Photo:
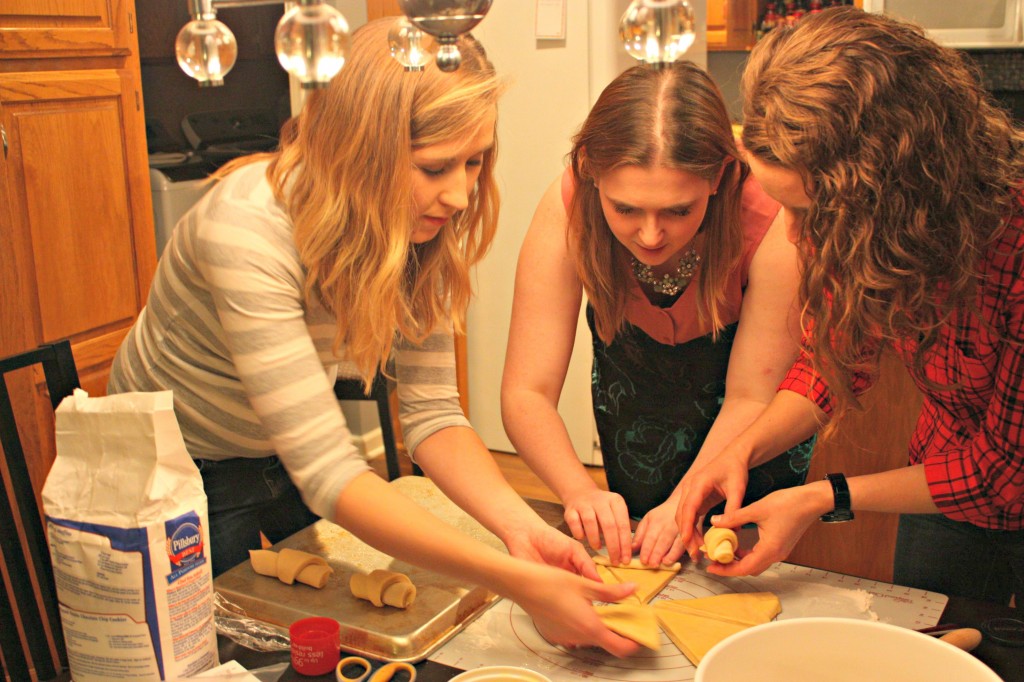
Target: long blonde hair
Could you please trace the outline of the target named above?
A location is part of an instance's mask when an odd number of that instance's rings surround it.
[[[486,254],[496,230],[499,199],[493,174],[497,145],[484,153],[479,177],[466,209],[456,214],[432,241],[414,246],[410,240],[415,217],[412,202],[413,149],[470,136],[495,109],[502,86],[480,43],[467,34],[458,41],[463,63],[456,72],[443,73],[432,62],[421,72],[407,72],[389,54],[387,33],[394,19],[388,18],[369,23],[354,32],[349,60],[327,88],[313,92],[300,114],[283,129],[280,152],[273,153],[267,176],[294,223],[294,238],[306,273],[306,301],[318,299],[337,316],[339,327],[334,346],[336,354],[341,347],[368,383],[378,368],[384,369],[397,333],[418,343],[450,316],[456,331],[464,331],[466,309],[472,292],[468,270]]]
[[[875,356],[882,347],[907,339],[916,345],[911,369],[922,378],[927,353],[954,315],[975,305],[981,256],[999,237],[1013,212],[1024,175],[1023,137],[980,86],[976,71],[963,55],[930,41],[918,26],[851,8],[836,8],[805,18],[795,29],[775,30],[753,50],[744,77],[744,146],[760,160],[798,171],[813,202],[802,223],[799,244],[804,256],[801,293],[814,370],[829,383],[836,418],[856,402],[849,380],[857,372],[875,372]]]
[[[634,67],[619,75],[601,94],[574,140],[570,158],[576,188],[570,208],[568,237],[576,269],[593,308],[599,338],[609,344],[624,324],[630,274],[620,266],[627,250],[613,235],[604,216],[596,183],[602,174],[630,164],[647,168],[658,166],[685,171],[712,182],[723,172],[717,194],[711,197],[701,228],[706,236],[700,272],[696,281],[699,293],[698,315],[710,321],[715,335],[723,326],[719,307],[724,304],[727,275],[736,267],[742,254],[743,234],[739,218],[742,184],[749,170],[740,162],[727,111],[719,90],[706,72],[690,62],[679,61],[661,71],[645,66]]]

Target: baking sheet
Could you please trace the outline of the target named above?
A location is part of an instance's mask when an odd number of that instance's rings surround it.
[[[656,651],[645,649],[627,659],[618,659],[596,648],[569,649],[552,645],[539,635],[530,617],[511,601],[504,599],[430,657],[432,661],[468,670],[485,665],[506,665],[526,667],[546,675],[554,682],[603,681],[630,682],[676,682],[693,680],[697,670],[662,631],[662,647]],[[779,598],[783,608],[778,620],[812,616],[826,616],[879,621],[915,629],[932,626],[938,622],[948,600],[945,595],[779,562],[757,577],[725,578],[707,574],[703,569],[686,561],[681,571],[655,599],[677,599],[707,597],[734,592],[774,592]]]
[[[370,547],[346,530],[326,520],[322,520],[275,545],[273,549],[291,548],[312,553],[325,558],[334,571],[326,586],[319,590],[301,584],[287,585],[275,579],[256,574],[247,561],[217,577],[214,582],[215,590],[250,617],[270,624],[286,633],[288,626],[297,619],[312,616],[332,617],[341,624],[341,646],[346,651],[376,658],[413,663],[422,660],[495,602],[499,597],[485,589],[399,561]],[[407,476],[394,480],[391,485],[446,522],[471,536],[500,551],[507,551],[501,541],[454,504],[427,477]],[[351,575],[356,571],[366,573],[375,569],[386,569],[407,574],[417,589],[416,600],[410,609],[380,608],[352,596],[348,586]]]

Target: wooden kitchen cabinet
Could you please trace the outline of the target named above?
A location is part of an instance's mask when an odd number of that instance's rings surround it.
[[[707,0],[707,42],[709,51],[742,51],[751,49],[755,41],[755,26],[765,7],[765,0]]]
[[[399,16],[403,13],[399,5],[398,0],[367,0],[367,16],[370,21],[386,16]]]
[[[4,139],[0,171],[0,289],[4,299],[0,316],[0,357],[64,338],[70,339],[83,387],[95,396],[104,394],[112,356],[145,302],[156,261],[134,0],[5,0],[0,6],[0,122]],[[24,388],[34,386],[40,405],[16,405],[23,414],[35,413],[36,425],[23,433],[34,483],[40,488],[52,461],[52,412],[45,400],[42,373],[21,376]]]
[[[753,48],[756,41],[757,26],[764,15],[768,0],[707,0],[707,42],[709,51],[747,51]],[[777,8],[780,12],[785,4],[785,0],[776,0]],[[855,0],[852,4],[858,8],[862,7],[862,0]],[[809,3],[805,0],[802,7],[807,8]]]
[[[851,414],[841,422],[835,436],[816,445],[807,481],[821,480],[828,473],[843,473],[848,477],[896,469],[907,465],[910,438],[922,404],[922,396],[901,361],[894,355],[888,353],[883,356],[879,381],[861,400],[864,409]],[[855,521],[841,523],[816,523],[811,525],[786,561],[790,562],[891,583],[898,515],[856,511]]]

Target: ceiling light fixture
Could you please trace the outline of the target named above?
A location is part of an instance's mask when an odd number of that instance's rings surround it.
[[[399,6],[413,26],[434,37],[438,44],[438,48],[435,59],[437,65],[442,71],[449,72],[457,70],[461,63],[461,55],[456,44],[458,37],[474,28],[486,15],[492,4],[492,0],[398,0]]]
[[[192,19],[178,33],[175,48],[178,63],[186,74],[197,80],[202,87],[220,86],[235,63],[238,53],[237,41],[229,28],[216,18],[217,9],[273,5],[294,5],[283,14],[275,31],[275,51],[282,67],[297,78],[303,88],[322,88],[343,68],[350,44],[348,23],[338,10],[320,0],[186,0]],[[399,5],[406,17],[398,20],[388,36],[391,55],[409,71],[421,70],[434,57],[439,68],[445,71],[455,71],[461,63],[461,56],[456,45],[458,37],[474,28],[489,11],[493,0],[399,0]],[[424,32],[434,37],[439,46],[435,57],[422,44]]]
[[[281,18],[275,31],[275,52],[283,68],[297,78],[303,88],[323,87],[344,65],[349,46],[349,27],[343,15],[336,9],[320,0],[299,0],[293,3],[286,3],[281,0],[187,0],[192,18],[178,33],[175,48],[178,63],[186,74],[198,81],[201,87],[220,86],[237,59],[238,48],[236,40],[230,29],[216,18],[216,9],[272,5],[295,4]]]
[[[406,71],[421,71],[429,61],[433,58],[433,54],[423,45],[424,34],[404,16],[396,20],[389,32],[388,37],[391,56],[397,61],[402,64]]]
[[[693,9],[686,0],[633,0],[620,19],[620,37],[628,54],[636,59],[656,68],[660,68],[675,61],[692,46],[695,40]]]
[[[178,64],[186,74],[198,81],[201,87],[220,86],[224,83],[223,79],[236,63],[238,49],[236,39],[228,27],[217,19],[211,0],[190,0],[189,9],[192,19],[179,32],[176,38],[175,49]]]

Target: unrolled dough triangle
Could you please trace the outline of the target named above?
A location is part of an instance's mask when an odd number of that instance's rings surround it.
[[[698,664],[708,650],[724,638],[753,626],[769,622],[781,611],[781,604],[774,594],[766,592],[726,594],[698,599],[660,600],[653,605],[659,622],[669,637],[692,663]]]
[[[654,606],[658,621],[670,639],[693,664],[697,665],[708,651],[716,644],[727,637],[743,630],[749,626],[710,618],[686,612],[679,612],[667,609],[660,609]]]
[[[781,612],[781,604],[777,596],[769,592],[758,592],[756,593],[732,593],[703,598],[670,600],[659,600],[655,606],[664,609],[689,612],[693,614],[749,626],[768,622]]]

